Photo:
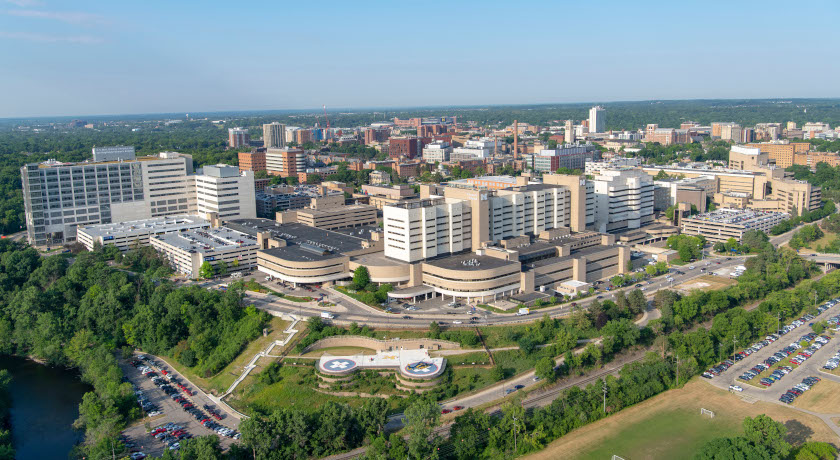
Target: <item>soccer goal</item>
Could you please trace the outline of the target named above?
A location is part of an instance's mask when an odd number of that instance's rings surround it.
[[[700,410],[700,415],[708,415],[711,417],[709,418],[714,418],[715,415],[713,411],[702,408]]]
[[[617,455],[613,455],[611,460],[626,460],[621,457]]]

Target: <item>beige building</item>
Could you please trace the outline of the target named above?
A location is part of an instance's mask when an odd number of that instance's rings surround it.
[[[101,224],[78,227],[77,232],[77,241],[83,245],[89,251],[93,251],[96,244],[101,246],[112,245],[123,251],[151,245],[150,240],[152,236],[170,233],[177,233],[196,229],[206,230],[211,227],[210,221],[195,215],[181,215],[152,218],[134,221],[106,224]]]
[[[794,163],[795,155],[808,152],[811,145],[810,143],[800,142],[778,141],[776,142],[771,142],[747,144],[746,147],[751,148],[759,148],[761,152],[767,154],[769,161],[774,162],[777,167],[784,168],[791,167]]]

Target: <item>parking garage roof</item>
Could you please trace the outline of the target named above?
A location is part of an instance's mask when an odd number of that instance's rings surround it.
[[[480,255],[469,252],[426,260],[425,263],[436,267],[450,270],[469,271],[475,271],[493,269],[509,266],[521,266],[518,262],[501,259],[484,255]]]

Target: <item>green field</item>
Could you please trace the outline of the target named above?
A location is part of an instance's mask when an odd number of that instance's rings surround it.
[[[578,457],[582,460],[598,460],[609,459],[615,454],[628,460],[648,458],[669,459],[692,458],[694,453],[706,442],[717,437],[734,436],[741,432],[741,420],[728,417],[700,417],[697,411],[681,409],[671,411],[660,412],[650,417],[638,420],[634,423],[616,432],[599,446]]]
[[[609,459],[617,455],[627,460],[652,459],[690,459],[700,446],[713,438],[739,436],[742,432],[743,418],[764,414],[784,424],[788,429],[787,441],[797,447],[806,441],[836,442],[836,435],[822,420],[789,407],[760,401],[752,403],[744,402],[738,395],[716,388],[699,378],[695,378],[682,388],[668,391],[608,417],[573,431],[551,443],[543,450],[527,456],[528,460],[571,459],[598,460]],[[701,407],[714,411],[714,418],[698,413]]]

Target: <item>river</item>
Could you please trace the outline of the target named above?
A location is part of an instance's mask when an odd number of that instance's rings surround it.
[[[77,372],[63,368],[45,366],[29,360],[14,357],[0,356],[0,368],[7,369],[11,372],[13,378],[10,390],[12,402],[11,417],[16,460],[45,459],[67,459],[74,445],[83,440],[83,433],[72,428],[72,424],[78,416],[78,406],[84,394],[93,388],[81,381]]]

